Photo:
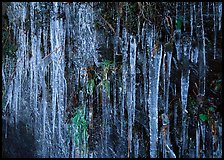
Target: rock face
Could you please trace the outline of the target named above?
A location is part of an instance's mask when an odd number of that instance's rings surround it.
[[[127,3],[108,2],[104,3],[54,2],[25,2],[17,3],[11,2],[2,4],[2,42],[3,46],[2,77],[2,149],[2,156],[6,158],[61,157],[70,158],[124,158],[128,157],[183,158],[218,158],[222,157],[222,119],[220,115],[221,106],[222,71],[221,67],[222,61],[222,30],[221,26],[222,14],[222,3],[182,2],[168,3],[164,2],[136,3]]]
[[[17,128],[16,130],[15,126],[7,124],[6,123],[6,122],[3,118],[2,123],[2,158],[31,158],[35,157],[35,142],[33,134],[31,130],[27,129],[26,128],[26,124],[20,121],[18,124]],[[7,137],[5,137],[6,127],[6,125],[7,125],[7,133],[8,133]]]

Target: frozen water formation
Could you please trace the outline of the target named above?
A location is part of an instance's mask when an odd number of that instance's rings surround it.
[[[87,63],[97,63],[95,32],[93,28],[93,10],[88,5],[84,4],[79,5],[75,4],[69,6],[64,3],[29,3],[12,3],[8,9],[8,15],[10,23],[13,29],[15,38],[17,41],[18,49],[16,53],[17,58],[16,67],[15,78],[9,82],[8,102],[7,107],[12,111],[10,123],[15,119],[15,125],[20,121],[25,121],[27,125],[34,128],[33,134],[37,143],[36,157],[69,157],[70,148],[68,139],[69,131],[69,127],[66,121],[65,113],[67,101],[67,86],[68,80],[66,80],[65,65],[66,54],[73,58],[70,63],[74,62],[75,66],[74,70],[82,74],[83,68],[87,67]],[[79,77],[82,84],[86,84],[86,76]],[[77,47],[77,54],[72,52],[75,43]],[[23,101],[27,103],[26,105],[22,104]]]
[[[172,9],[156,17],[160,24],[147,17],[152,15],[153,9],[147,10],[147,6],[152,8],[158,3],[136,3],[138,10],[134,10],[132,4],[127,2],[121,3],[115,2],[113,7],[110,3],[46,2],[12,2],[7,4],[7,16],[12,38],[16,46],[15,56],[4,55],[2,67],[3,95],[2,118],[4,122],[3,128],[4,134],[3,145],[14,136],[18,137],[24,132],[30,132],[30,137],[33,137],[32,144],[35,148],[32,157],[47,157],[92,158],[107,157],[122,158],[127,157],[174,158],[178,157],[193,158],[207,157],[212,158],[222,157],[222,121],[219,114],[214,112],[214,107],[206,110],[206,103],[199,99],[205,98],[209,92],[206,88],[209,69],[208,57],[216,62],[220,61],[219,35],[222,28],[222,2],[175,2]],[[195,94],[196,100],[192,102],[191,89]],[[135,16],[136,24],[131,21]],[[137,16],[131,12],[139,12]],[[26,127],[21,127],[21,121]],[[211,29],[212,35],[207,31]]]

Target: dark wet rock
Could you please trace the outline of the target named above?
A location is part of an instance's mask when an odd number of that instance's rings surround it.
[[[35,142],[34,137],[32,133],[26,129],[26,124],[22,123],[24,122],[19,121],[17,125],[17,128],[12,124],[13,125],[6,124],[6,119],[2,119],[2,158],[31,158],[35,157]],[[7,138],[5,135],[6,129],[6,125],[7,125]]]

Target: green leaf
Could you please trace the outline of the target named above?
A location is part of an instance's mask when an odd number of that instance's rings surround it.
[[[79,107],[75,109],[73,121],[74,132],[73,134],[75,139],[75,143],[81,147],[83,147],[84,146],[83,141],[83,139],[88,139],[88,131],[87,133],[88,127],[87,120],[85,116],[85,108],[84,108]]]
[[[208,119],[208,116],[204,114],[199,114],[199,118],[204,122]]]
[[[79,123],[79,119],[80,119],[79,115],[76,114],[73,119],[74,124],[77,125]]]
[[[216,93],[219,89],[221,87],[218,85],[216,85],[214,90],[215,90]]]
[[[93,79],[92,79],[88,81],[87,86],[87,93],[91,95],[93,94],[93,92],[95,84]]]
[[[182,25],[182,20],[179,18],[177,18],[176,21],[176,29],[181,29]]]
[[[78,134],[76,134],[75,137],[75,143],[78,144],[79,140],[80,139]]]
[[[105,68],[109,68],[109,67],[112,63],[112,61],[108,60],[104,60],[102,63],[102,64]]]
[[[77,144],[82,142],[83,136],[82,138],[82,135],[84,135],[88,136],[87,135],[87,119],[86,121],[84,110],[82,108],[78,108],[74,113],[73,123],[75,130],[74,134],[75,138],[75,141]],[[84,137],[85,139],[86,137],[84,136]]]
[[[215,109],[212,105],[211,107],[210,105],[209,110],[213,112]]]

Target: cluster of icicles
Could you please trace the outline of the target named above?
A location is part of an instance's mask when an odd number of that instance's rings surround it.
[[[66,119],[65,114],[67,103],[67,83],[65,69],[66,65],[65,58],[66,53],[71,58],[68,64],[69,66],[73,60],[76,68],[71,68],[75,76],[86,75],[85,70],[80,70],[98,59],[96,58],[95,33],[93,29],[93,10],[86,4],[77,5],[77,4],[70,5],[67,3],[25,3],[11,3],[8,9],[8,14],[10,25],[13,29],[14,33],[14,37],[17,42],[18,49],[16,52],[16,62],[14,75],[12,80],[5,84],[7,89],[7,99],[5,111],[7,110],[8,123],[13,123],[17,124],[18,121],[24,121],[27,125],[27,129],[32,129],[36,142],[36,157],[69,157],[70,149],[68,124],[65,123]],[[80,76],[80,81],[84,84],[86,80],[86,76]],[[7,65],[12,65],[9,60]],[[70,157],[76,157],[72,153]],[[75,145],[72,149],[74,154]],[[75,46],[78,48],[74,51]]]
[[[16,65],[11,67],[15,69],[13,78],[9,81],[5,80],[10,76],[5,75],[4,84],[7,91],[7,100],[5,110],[7,117],[7,123],[16,125],[19,120],[27,123],[27,129],[32,129],[36,142],[36,157],[96,157],[91,151],[78,152],[78,145],[74,143],[71,150],[70,141],[70,135],[65,115],[69,92],[72,88],[78,92],[80,102],[89,110],[86,94],[87,73],[86,69],[88,65],[99,64],[97,53],[96,31],[94,27],[94,12],[90,5],[85,3],[80,4],[72,3],[25,3],[11,3],[8,9],[8,13],[10,24],[13,29],[18,48],[16,52]],[[206,55],[202,3],[190,3],[190,15],[186,15],[178,10],[181,5],[177,3],[176,11],[177,17],[181,16],[185,19],[190,19],[191,35],[196,30],[198,45],[193,47],[191,41],[181,41],[182,34],[180,30],[174,30],[175,37],[174,41],[177,52],[177,57],[173,56],[173,51],[163,51],[162,45],[156,47],[156,27],[144,23],[138,26],[138,35],[132,35],[124,28],[120,32],[120,18],[118,14],[114,47],[114,63],[119,52],[122,54],[122,86],[115,80],[120,78],[115,73],[110,80],[113,99],[109,97],[103,87],[102,92],[102,142],[101,146],[102,150],[101,157],[109,157],[114,151],[109,147],[111,121],[118,129],[119,134],[128,147],[123,157],[139,157],[140,142],[142,137],[141,133],[133,132],[133,128],[137,114],[136,106],[142,106],[142,111],[148,114],[147,128],[149,136],[150,148],[148,148],[151,158],[159,157],[159,152],[162,152],[162,157],[177,157],[173,149],[170,137],[170,125],[168,115],[172,111],[174,115],[175,142],[179,149],[179,157],[201,157],[206,157],[205,144],[206,124],[199,122],[196,127],[195,138],[189,140],[188,135],[187,103],[190,71],[189,61],[199,65],[199,95],[205,96],[206,68]],[[181,70],[181,102],[182,118],[177,113],[177,104],[174,104],[174,110],[169,111],[169,94],[171,70],[171,64],[175,65],[179,61],[184,61],[186,67]],[[214,14],[214,39],[218,30],[221,30],[222,3],[207,3],[208,7],[213,7]],[[222,138],[216,138],[222,135],[221,126],[216,125],[217,135],[213,135],[212,150],[215,142],[218,146],[211,153],[208,157],[222,157]],[[158,112],[159,85],[162,80],[164,91],[162,97],[164,104],[163,122],[160,131],[158,121],[159,117]],[[138,73],[137,64],[141,66],[140,71],[144,77],[140,85],[135,81]],[[3,73],[10,68],[10,59],[3,66]],[[65,78],[66,64],[73,75]],[[214,41],[214,58],[216,58],[216,41]],[[118,151],[111,156],[118,157],[122,155]],[[178,130],[177,123],[180,119],[182,126]],[[174,88],[173,95],[176,96],[176,87],[173,83]],[[141,95],[142,100],[135,99],[137,95]],[[84,87],[78,90],[79,83]],[[64,61],[67,55],[69,62]],[[127,120],[125,116],[125,110],[127,110]],[[74,82],[74,86],[67,84]],[[180,137],[176,136],[179,130]],[[118,45],[121,39],[122,45]],[[184,7],[188,6],[185,1]]]

